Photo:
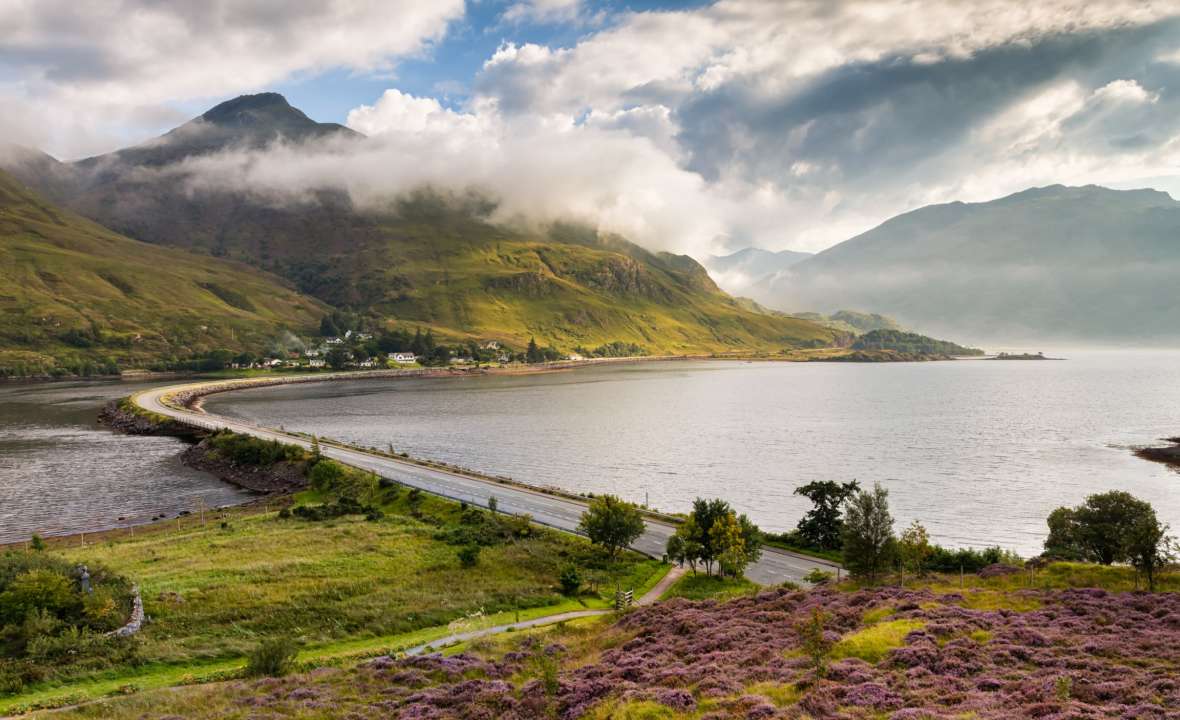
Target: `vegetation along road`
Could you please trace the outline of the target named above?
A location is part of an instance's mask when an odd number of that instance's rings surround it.
[[[588,503],[518,486],[500,484],[490,480],[433,468],[356,449],[323,444],[320,451],[327,457],[412,487],[453,499],[487,507],[490,498],[495,497],[498,511],[518,515],[529,514],[535,522],[569,532],[575,532]],[[198,396],[202,387],[226,387],[227,381],[164,387],[141,392],[133,396],[133,402],[142,409],[193,426],[213,430],[222,428],[268,440],[274,440],[309,448],[311,443],[304,437],[226,417],[184,408],[166,398],[181,393]],[[827,561],[766,547],[760,559],[748,567],[745,575],[754,582],[765,585],[779,584],[785,581],[801,582],[812,570],[835,571],[835,565]],[[649,519],[644,532],[632,545],[633,549],[653,557],[661,557],[674,528],[672,524]],[[264,383],[248,379],[227,384],[254,387]],[[323,379],[336,379],[350,374],[336,374]]]

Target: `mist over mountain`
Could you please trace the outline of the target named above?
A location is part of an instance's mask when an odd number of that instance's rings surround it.
[[[893,316],[905,326],[975,342],[1068,342],[1170,344],[1180,341],[1180,296],[1176,283],[1180,267],[1180,204],[1161,191],[1054,186],[1031,189],[989,202],[934,205],[903,214],[742,290],[764,305],[792,312],[860,308]]]
[[[712,255],[704,260],[705,265],[712,275],[719,279],[720,284],[734,292],[741,293],[748,287],[768,280],[770,276],[782,272],[811,257],[812,253],[785,250],[776,252],[755,248],[745,248],[727,255],[720,256]]]
[[[273,92],[230,100],[150,142],[73,163],[61,163],[37,151],[7,151],[0,160],[20,180],[78,213],[137,240],[244,262],[285,278],[316,300],[386,321],[430,328],[445,339],[494,339],[522,347],[531,337],[566,349],[615,342],[636,343],[652,352],[685,353],[745,348],[766,350],[832,344],[835,333],[808,320],[751,311],[720,290],[699,263],[686,256],[647,250],[621,237],[575,222],[505,221],[495,216],[499,199],[476,190],[421,183],[397,191],[397,183],[362,182],[387,166],[389,146],[335,124],[315,122]],[[367,196],[340,180],[354,171]]]

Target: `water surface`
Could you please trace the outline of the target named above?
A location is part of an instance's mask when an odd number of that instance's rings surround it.
[[[106,402],[153,385],[112,382],[64,382],[29,384],[0,384],[0,543],[26,539],[34,532],[47,535],[120,527],[185,510],[195,511],[203,499],[207,507],[240,503],[250,496],[210,475],[184,466],[178,458],[185,445],[175,438],[132,436],[114,433],[97,424],[97,415]]]
[[[1000,545],[1029,554],[1038,552],[1046,530],[1043,520],[1055,506],[1079,503],[1088,493],[1125,489],[1153,503],[1163,519],[1180,529],[1180,474],[1132,456],[1129,447],[1180,432],[1180,353],[1160,352],[1071,353],[1068,362],[967,361],[903,364],[668,362],[592,368],[555,374],[451,379],[369,380],[255,389],[211,397],[205,406],[212,412],[445,461],[534,483],[583,492],[610,492],[666,510],[683,511],[695,496],[723,496],[768,530],[790,529],[807,508],[807,501],[792,494],[797,486],[815,479],[879,481],[887,488],[899,525],[919,518],[940,543],[969,546]]]

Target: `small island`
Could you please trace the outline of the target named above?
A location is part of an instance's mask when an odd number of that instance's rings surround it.
[[[1043,352],[1039,352],[1035,354],[1029,353],[1012,353],[1002,352],[989,359],[996,360],[1029,360],[1033,361],[1040,360],[1063,360],[1063,358],[1054,358],[1045,356]]]

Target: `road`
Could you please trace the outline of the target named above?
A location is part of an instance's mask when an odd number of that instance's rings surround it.
[[[586,503],[520,487],[423,466],[358,450],[321,443],[321,453],[330,458],[412,487],[438,495],[487,508],[490,497],[495,497],[498,511],[516,515],[529,514],[535,522],[575,534]],[[182,389],[191,390],[196,384],[158,388],[135,394],[132,400],[142,409],[172,418],[188,425],[211,430],[225,428],[235,432],[310,448],[310,442],[302,437],[235,419],[187,409],[179,409],[163,402],[163,398]],[[837,567],[830,562],[767,547],[760,558],[747,569],[746,575],[751,581],[763,585],[776,585],[785,581],[802,582],[803,577],[815,569],[834,572]],[[674,525],[648,519],[644,534],[632,544],[632,549],[656,558],[662,557],[668,539],[674,531]],[[225,386],[225,380],[209,384]]]

